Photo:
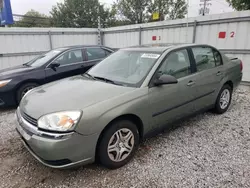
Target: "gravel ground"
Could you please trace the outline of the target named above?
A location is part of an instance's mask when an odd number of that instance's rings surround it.
[[[65,188],[70,187],[136,187],[214,187],[250,187],[250,93],[250,88],[245,87],[241,87],[234,95],[232,103],[228,112],[222,115],[215,115],[211,113],[201,114],[195,117],[182,122],[173,130],[165,132],[142,143],[134,159],[126,166],[117,170],[107,170],[95,164],[83,167],[73,170],[56,170],[45,167],[36,161],[26,150],[23,146],[15,130],[15,121],[14,110],[0,111],[0,187],[21,187],[61,187]]]

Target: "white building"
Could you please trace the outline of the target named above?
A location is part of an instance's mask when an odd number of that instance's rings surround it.
[[[233,10],[226,1],[227,0],[206,0],[206,5],[205,14],[207,15],[214,14],[218,14],[226,12],[232,12]],[[204,0],[189,0],[189,17],[195,17],[203,14],[204,2]]]

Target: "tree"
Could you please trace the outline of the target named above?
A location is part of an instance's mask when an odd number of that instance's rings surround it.
[[[12,26],[15,27],[49,27],[51,26],[49,17],[34,10],[29,10],[25,15],[21,16],[20,15],[21,19],[20,20],[15,22]]]
[[[152,15],[154,12],[158,12],[160,16],[160,20],[164,20],[165,15],[167,19],[179,19],[184,18],[187,13],[187,5],[185,1],[186,0],[154,0],[154,2],[151,1],[151,2],[148,7],[148,12],[149,12],[151,17],[150,21],[152,21]]]
[[[187,13],[187,5],[185,0],[170,0],[170,6],[171,4],[169,14],[166,16],[170,19],[180,19],[185,18],[185,16]]]
[[[163,20],[164,20],[165,17],[169,19],[179,19],[184,18],[187,12],[187,5],[185,1],[186,0],[153,0],[155,1],[149,0],[118,0],[116,4],[118,12],[121,18],[123,15],[123,19],[129,21],[131,24],[148,22],[149,21],[153,21],[152,18],[153,13],[155,12],[159,13],[160,17],[160,19],[156,21]]]
[[[57,5],[53,7],[51,12],[50,12],[52,16],[52,22],[53,26],[60,27],[89,27],[94,28],[98,27],[98,16],[100,15],[102,26],[102,27],[106,27],[109,20],[110,14],[109,10],[106,10],[103,5],[100,4],[98,0],[64,0],[64,3],[57,3]]]
[[[151,0],[117,0],[116,7],[117,5],[117,8],[118,16],[122,18],[122,20],[127,20],[125,21],[132,23],[130,24],[140,23],[144,23],[147,17],[147,13],[146,9],[149,4]]]
[[[227,1],[230,5],[231,6],[235,9],[239,11],[244,10],[250,10],[250,0],[227,0]]]
[[[113,27],[117,26],[128,25],[132,23],[129,20],[122,18],[119,16],[117,4],[113,4],[111,8],[112,9],[108,9],[109,14],[108,19],[106,23],[107,27]]]

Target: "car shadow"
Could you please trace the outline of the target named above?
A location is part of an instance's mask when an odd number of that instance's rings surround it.
[[[11,106],[9,107],[0,107],[0,113],[5,112],[12,111],[17,109],[17,106]]]

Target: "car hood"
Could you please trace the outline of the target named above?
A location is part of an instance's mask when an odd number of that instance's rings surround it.
[[[25,66],[23,65],[19,65],[21,66],[17,66],[5,69],[0,70],[0,79],[6,79],[11,78],[18,75],[23,74],[30,71],[34,69],[34,67]]]
[[[62,111],[73,110],[82,110],[87,107],[123,94],[135,90],[135,88],[125,87],[107,83],[100,81],[94,80],[81,76],[75,76],[47,84],[34,89],[27,94],[22,100],[20,104],[20,109],[29,115],[34,118],[37,119],[43,115],[50,113]]]

